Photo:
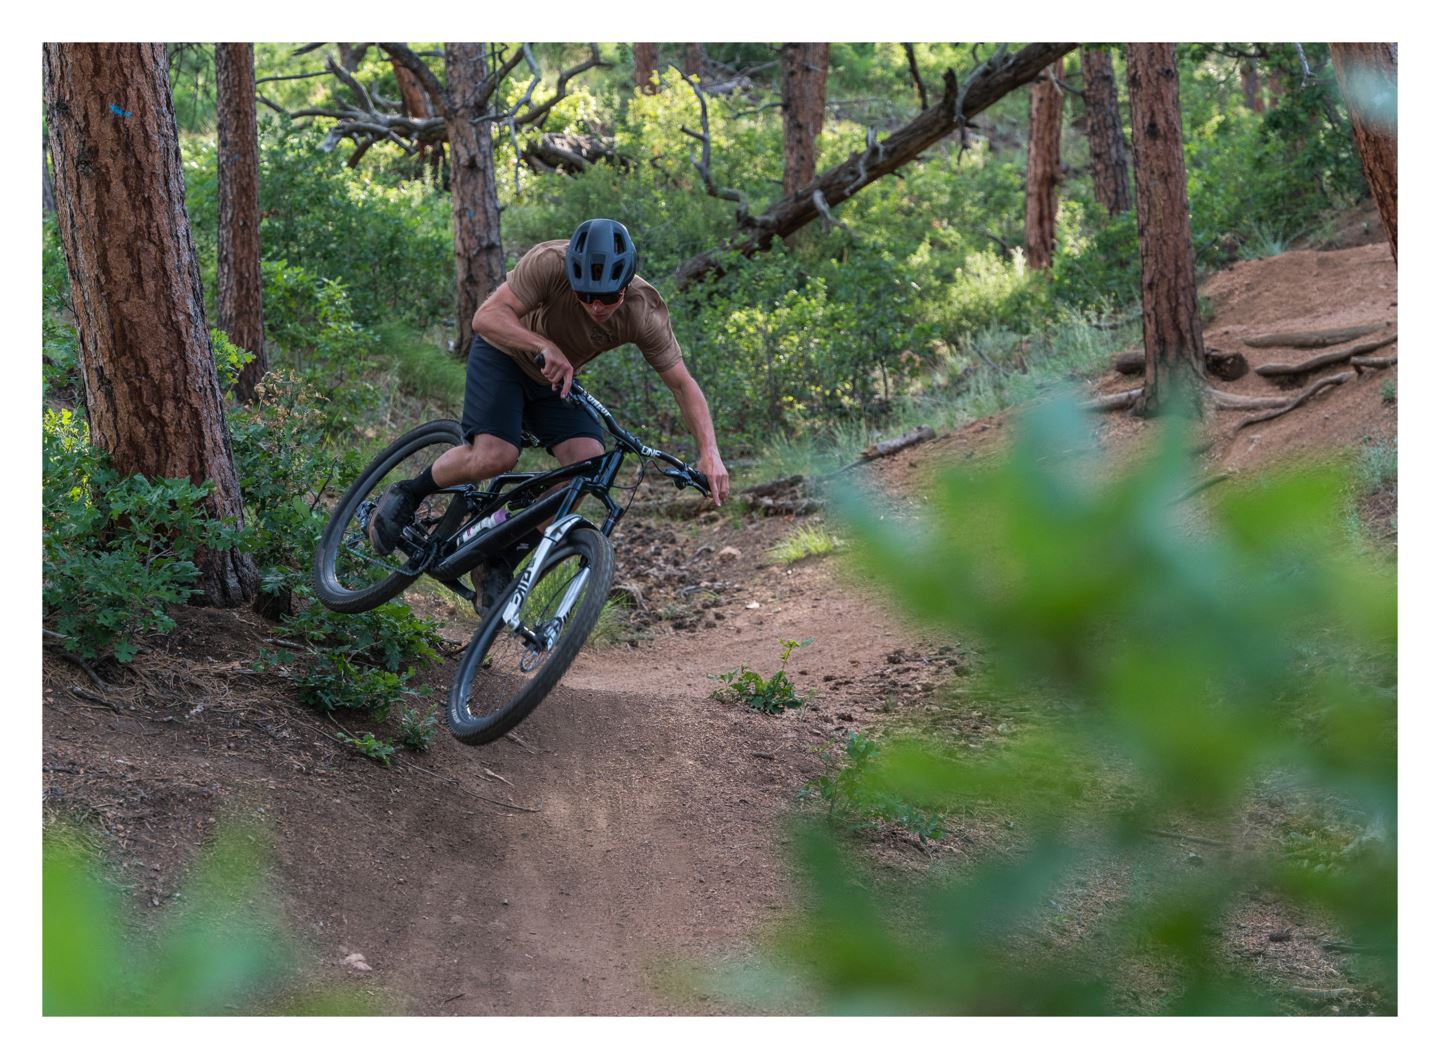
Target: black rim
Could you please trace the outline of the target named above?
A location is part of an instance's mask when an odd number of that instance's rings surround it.
[[[368,538],[367,529],[380,495],[392,484],[415,477],[457,442],[448,436],[437,436],[418,445],[369,482],[366,492],[355,505],[345,526],[339,531],[327,556],[329,563],[328,574],[338,592],[350,594],[362,593],[395,576],[415,577],[423,568],[430,534],[441,522],[452,503],[464,503],[457,493],[438,493],[426,498],[417,510],[415,518],[393,551],[386,555],[378,554]]]
[[[511,704],[539,679],[569,633],[568,625],[560,626],[555,610],[578,577],[585,573],[587,580],[567,614],[572,622],[595,587],[587,578],[592,565],[588,553],[574,547],[562,550],[557,558],[552,559],[531,591],[521,611],[521,630],[513,631],[501,623],[499,610],[492,615],[482,635],[488,642],[481,660],[467,675],[463,701],[459,705],[460,719],[469,723],[491,724],[506,713]]]

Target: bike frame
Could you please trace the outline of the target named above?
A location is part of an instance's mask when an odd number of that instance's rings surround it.
[[[608,538],[625,511],[609,495],[628,454],[669,464],[675,470],[663,471],[681,488],[689,484],[708,494],[705,477],[676,457],[645,445],[622,428],[603,404],[574,383],[570,398],[585,407],[615,439],[614,446],[597,456],[545,472],[505,472],[493,478],[485,490],[470,484],[440,490],[457,495],[452,504],[461,504],[462,522],[452,529],[444,524],[451,521],[448,510],[442,522],[440,539],[425,539],[409,527],[401,545],[416,566],[410,572],[428,575],[473,603],[476,593],[458,581],[485,560],[548,524],[505,606],[501,620],[539,649],[550,648],[584,585],[584,576],[568,588],[549,630],[542,635],[522,628],[518,617],[535,579],[550,553],[578,526],[597,528]],[[600,527],[574,512],[587,495],[597,497],[606,508],[606,515]],[[517,513],[480,534],[468,535],[479,521],[503,508],[517,508]]]

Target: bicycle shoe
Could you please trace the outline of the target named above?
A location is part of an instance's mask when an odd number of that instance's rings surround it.
[[[412,521],[419,503],[397,484],[390,486],[381,494],[370,517],[367,534],[371,544],[379,555],[388,555],[395,548],[405,527]]]
[[[513,569],[504,565],[502,561],[487,561],[476,567],[471,576],[476,593],[475,608],[478,614],[483,615],[488,613],[505,595],[514,577]]]

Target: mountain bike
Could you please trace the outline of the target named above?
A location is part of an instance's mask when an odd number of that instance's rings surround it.
[[[312,581],[319,600],[333,610],[352,613],[373,609],[426,575],[471,603],[482,619],[462,658],[448,696],[446,719],[450,734],[470,745],[497,740],[530,714],[556,685],[587,640],[607,600],[614,564],[610,535],[626,510],[611,496],[626,457],[637,456],[643,463],[630,491],[631,499],[649,467],[656,467],[680,489],[692,487],[708,497],[710,485],[703,474],[679,458],[646,445],[624,429],[602,403],[572,381],[569,399],[590,412],[614,441],[602,455],[544,472],[504,472],[482,487],[472,483],[443,489],[424,500],[391,554],[377,555],[366,534],[378,497],[390,484],[417,476],[443,452],[463,443],[460,424],[452,420],[432,421],[406,433],[377,456],[342,497],[331,514],[314,554]],[[511,574],[507,589],[486,608],[479,593],[460,581],[483,563],[498,563]],[[599,527],[575,510],[591,495],[601,502],[606,513]],[[526,445],[540,444],[527,434]]]

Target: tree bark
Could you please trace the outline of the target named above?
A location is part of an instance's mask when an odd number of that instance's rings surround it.
[[[1264,110],[1264,105],[1260,95],[1260,89],[1258,68],[1254,59],[1245,59],[1242,68],[1242,85],[1246,106],[1253,112],[1261,114]]]
[[[1180,106],[1175,45],[1166,43],[1134,43],[1126,45],[1135,172],[1141,275],[1142,313],[1146,366],[1143,391],[1135,405],[1135,414],[1145,416],[1176,406],[1198,411],[1203,382],[1204,345],[1198,313],[1194,262],[1182,146]]]
[[[53,186],[50,169],[48,142],[48,135],[42,129],[42,213],[47,215],[55,213],[56,209]]]
[[[1105,47],[1088,47],[1082,50],[1086,128],[1095,198],[1113,218],[1130,209],[1133,204],[1130,193],[1126,159],[1126,147],[1116,88],[1111,51]]]
[[[1062,58],[1030,86],[1030,120],[1026,175],[1025,246],[1027,265],[1031,270],[1047,270],[1052,266],[1060,179],[1060,158],[1063,112],[1063,94],[1055,80],[1063,78],[1064,71]]]
[[[263,340],[261,257],[259,236],[258,149],[253,54],[252,43],[221,43],[216,45],[218,189],[217,300],[218,327],[239,347],[254,354],[237,379],[233,392],[240,401],[252,402],[256,385],[268,369]]]
[[[816,140],[823,126],[828,66],[828,43],[784,43],[781,48],[782,82],[782,111],[784,118],[784,148],[783,191],[787,196],[814,180],[816,161]]]
[[[656,43],[633,43],[633,57],[634,65],[633,76],[635,86],[645,94],[653,94],[656,90],[654,79],[658,66],[658,49]]]
[[[702,74],[706,57],[703,43],[686,43],[684,50],[683,68],[686,76],[698,76]]]
[[[1345,99],[1365,175],[1389,239],[1393,259],[1398,262],[1398,131],[1395,124],[1396,107],[1389,95],[1397,90],[1398,54],[1396,43],[1376,43],[1330,43],[1330,49],[1341,92]]]
[[[494,89],[488,76],[485,44],[475,43],[446,43],[444,47],[447,103],[445,117],[451,151],[451,193],[457,275],[456,302],[458,333],[457,355],[465,357],[472,337],[471,320],[478,306],[504,281],[504,258],[500,235],[500,218],[490,122],[478,120],[487,110]]]
[[[1074,43],[1033,43],[1016,52],[993,57],[968,77],[963,100],[954,70],[946,71],[944,98],[888,137],[851,154],[846,161],[820,174],[808,184],[774,202],[763,214],[748,219],[724,246],[695,255],[676,269],[675,278],[682,289],[702,276],[717,269],[724,254],[731,251],[747,256],[769,248],[775,238],[784,238],[822,215],[817,199],[828,208],[845,201],[867,185],[895,171],[978,114],[1015,89],[1029,83],[1043,68],[1077,47]]]
[[[184,185],[164,49],[162,44],[45,44],[43,50],[46,113],[54,162],[59,221],[77,318],[91,439],[119,473],[213,482],[205,506],[212,517],[240,523],[243,517],[204,309],[199,272],[184,203]],[[214,605],[239,605],[253,597],[258,577],[251,557],[232,549],[198,555],[202,599]]]

